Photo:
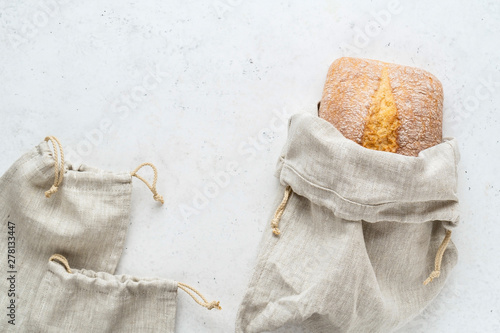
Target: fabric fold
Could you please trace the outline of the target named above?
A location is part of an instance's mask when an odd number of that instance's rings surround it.
[[[456,139],[445,139],[441,144],[422,151],[416,158],[382,151],[369,150],[344,137],[338,130],[325,120],[309,114],[296,114],[289,120],[289,137],[278,162],[276,174],[280,179],[281,184],[291,186],[295,193],[306,197],[314,203],[329,208],[339,217],[372,222],[391,221],[405,223],[422,223],[434,220],[447,221],[447,228],[453,228],[459,221],[456,164],[460,161]]]
[[[69,274],[63,266],[53,261],[49,261],[46,273],[40,285],[36,296],[31,306],[35,310],[31,312],[28,324],[28,331],[34,332],[174,332],[177,301],[177,282],[169,280],[153,278],[138,278],[127,275],[114,275],[104,272],[95,272],[91,270],[81,269],[72,270]]]

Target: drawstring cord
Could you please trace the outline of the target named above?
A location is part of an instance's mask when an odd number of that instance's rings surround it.
[[[178,282],[178,287],[184,291],[189,295],[200,305],[208,309],[209,310],[216,308],[216,309],[221,310],[220,302],[219,301],[215,301],[209,302],[207,300],[199,291],[192,287],[186,284]],[[199,300],[191,291],[192,291],[202,299],[202,301]]]
[[[54,148],[54,153],[55,167],[54,165],[55,172],[55,176],[54,183],[49,190],[45,191],[45,196],[49,198],[55,193],[57,192],[59,187],[62,183],[65,170],[64,168],[65,164],[64,159],[64,154],[62,146],[60,142],[56,137],[52,136],[45,137],[45,141],[50,141]],[[156,187],[157,180],[158,174],[156,167],[151,163],[143,163],[136,168],[132,173],[131,171],[131,176],[138,178],[146,184],[153,194],[154,200],[158,201],[164,204],[164,200],[162,196],[157,192]],[[143,166],[149,166],[153,169],[154,173],[153,183],[151,184],[138,174],[137,173]],[[58,160],[60,155],[60,161]]]
[[[131,176],[137,178],[146,184],[146,186],[150,189],[153,194],[154,201],[158,201],[162,203],[160,204],[164,204],[164,200],[162,196],[157,192],[156,187],[157,180],[158,176],[157,168],[151,163],[142,163],[142,164],[138,166],[135,170],[131,172]],[[144,166],[149,166],[153,169],[154,175],[153,183],[151,184],[142,177],[136,173]]]
[[[63,255],[57,254],[53,254],[49,259],[49,261],[57,261],[61,263],[65,268],[68,273],[72,274],[72,273],[71,269],[67,260]]]
[[[45,191],[45,195],[48,199],[53,194],[57,192],[59,187],[62,182],[65,169],[64,158],[64,154],[61,143],[56,137],[52,136],[45,137],[46,142],[50,140],[53,146],[54,150],[54,154],[53,154],[55,162],[55,176],[54,183],[49,190]],[[60,164],[59,161],[58,154],[60,157]]]
[[[278,207],[271,222],[272,231],[274,235],[279,236],[281,232],[279,228],[279,224],[281,217],[283,214],[289,198],[292,192],[291,186],[287,186],[282,201]]]
[[[440,275],[441,264],[443,257],[445,251],[450,241],[452,231],[450,230],[446,230],[446,235],[438,249],[435,259],[435,269],[431,273],[429,276],[423,283],[425,285],[429,284],[434,278],[438,278]]]
[[[196,289],[186,284],[178,282],[178,287],[184,291],[188,294],[199,304],[209,310],[216,308],[216,309],[221,310],[220,302],[216,301],[208,302],[206,298]],[[57,261],[63,265],[68,273],[72,274],[70,266],[67,259],[63,255],[59,254],[53,254],[49,259],[49,261]],[[201,302],[192,292],[199,296],[202,300]]]

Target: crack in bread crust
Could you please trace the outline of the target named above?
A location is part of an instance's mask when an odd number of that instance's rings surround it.
[[[399,146],[397,142],[397,131],[400,125],[400,122],[397,116],[397,110],[391,88],[387,67],[383,67],[379,87],[372,98],[372,103],[369,109],[369,113],[366,122],[362,140],[362,144],[365,148],[390,152],[396,152]]]

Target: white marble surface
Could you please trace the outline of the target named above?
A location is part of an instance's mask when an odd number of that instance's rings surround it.
[[[130,230],[118,273],[170,278],[196,285],[211,299],[220,299],[224,311],[206,311],[180,292],[177,319],[177,332],[233,332],[236,312],[252,270],[262,232],[270,232],[267,219],[278,191],[278,182],[273,175],[276,158],[287,135],[278,113],[315,112],[329,64],[342,55],[358,56],[421,67],[435,74],[442,81],[445,93],[445,135],[459,138],[462,159],[459,168],[462,223],[453,238],[459,250],[459,262],[442,293],[427,310],[404,328],[401,332],[500,332],[500,249],[499,106],[500,77],[498,36],[500,32],[500,3],[496,1],[402,1],[394,7],[385,1],[304,1],[280,2],[235,0],[197,1],[91,1],[0,1],[0,75],[3,90],[0,101],[1,174],[23,153],[52,133],[60,138],[74,161],[79,155],[86,164],[117,171],[130,170],[143,161],[152,161],[159,167],[159,190],[167,200],[163,208],[157,205],[144,185],[135,180]],[[238,172],[214,188],[212,181],[236,163]],[[373,13],[392,9],[389,19],[375,24]],[[196,196],[210,187],[212,198],[194,203]],[[367,29],[371,36],[363,39],[358,32]]]

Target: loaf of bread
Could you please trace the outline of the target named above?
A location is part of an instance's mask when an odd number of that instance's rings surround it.
[[[367,148],[391,152],[411,156],[417,156],[420,151],[442,142],[442,119],[443,97],[442,85],[436,77],[421,69],[372,60],[352,58],[340,58],[330,66],[319,108],[319,116],[333,124],[344,136]]]

